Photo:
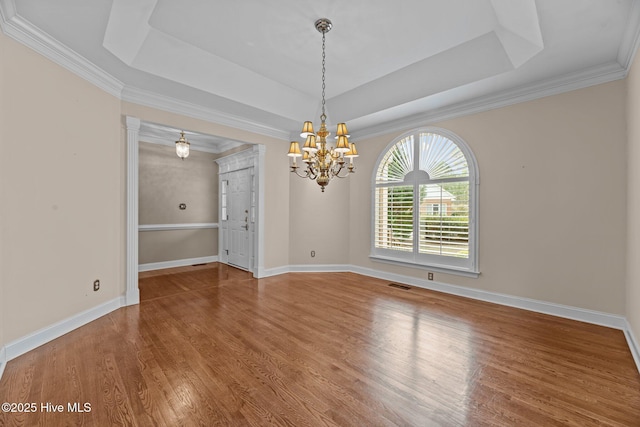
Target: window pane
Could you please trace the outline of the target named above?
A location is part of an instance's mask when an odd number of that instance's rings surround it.
[[[227,189],[228,181],[224,179],[221,183],[221,216],[220,221],[224,221],[228,220],[227,211]]]
[[[420,209],[419,232],[419,252],[425,254],[432,254],[465,258],[469,258],[469,181],[448,183],[419,185]]]
[[[442,135],[430,133],[420,133],[420,161],[419,168],[428,173],[431,179],[437,179],[461,177],[465,177],[469,176],[469,171],[467,161],[465,155],[455,143]]]
[[[413,142],[414,138],[412,135],[400,141],[389,150],[380,163],[376,177],[376,183],[402,182],[405,175],[413,170],[414,166],[413,158],[414,156],[413,152],[414,148]]]
[[[375,248],[391,249],[410,252],[413,251],[413,186],[397,186],[393,187],[382,187],[376,188],[375,199]]]

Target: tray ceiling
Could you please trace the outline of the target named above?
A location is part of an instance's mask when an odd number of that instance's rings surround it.
[[[330,0],[321,2],[305,0],[249,1],[238,2],[190,0],[55,0],[0,0],[3,31],[124,99],[163,108],[283,138],[297,134],[303,120],[317,121],[320,111],[321,69],[321,36],[312,25],[318,17],[329,17],[335,27],[327,34],[327,110],[330,123],[346,120],[354,137],[361,137],[439,118],[481,110],[624,77],[635,51],[640,7],[632,0],[450,0],[446,1],[424,0]]]

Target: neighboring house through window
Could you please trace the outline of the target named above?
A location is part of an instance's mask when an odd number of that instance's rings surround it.
[[[442,129],[426,128],[410,132],[394,140],[380,156],[374,170],[373,224],[371,258],[380,260],[421,266],[431,270],[449,272],[477,277],[479,272],[477,262],[477,198],[478,170],[473,154],[465,142],[454,134]]]

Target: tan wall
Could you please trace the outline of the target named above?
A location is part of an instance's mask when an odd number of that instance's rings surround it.
[[[626,155],[625,109],[625,81],[610,83],[435,124],[454,132],[467,142],[476,155],[480,170],[479,210],[479,261],[481,276],[477,279],[436,273],[435,280],[451,284],[622,315],[625,311]],[[350,250],[352,264],[426,279],[425,270],[392,266],[370,261],[371,189],[373,165],[382,151],[400,132],[359,142],[358,172],[351,181]]]
[[[7,206],[4,202],[4,181],[6,178],[2,172],[4,168],[4,163],[7,156],[0,156],[0,349],[4,348],[5,343],[4,334],[5,301],[4,296],[4,288],[5,284],[4,279],[3,268],[5,253],[5,249],[4,245],[5,239],[4,233],[5,223],[4,219],[5,215],[4,211]],[[8,62],[5,49],[6,38],[0,33],[0,150],[5,150],[4,139],[5,131],[4,112],[8,107],[5,100],[6,99],[4,91],[5,82],[4,73],[4,67]],[[0,369],[2,369],[3,362],[0,358]]]
[[[139,264],[155,263],[185,259],[206,257],[218,255],[218,229],[186,229],[184,230],[146,231],[139,233]]]
[[[218,223],[218,167],[215,160],[219,155],[192,150],[188,158],[181,160],[175,153],[175,148],[141,141],[139,149],[139,225],[169,224]],[[144,264],[200,257],[208,257],[218,255],[217,244],[218,235],[216,229],[192,229],[190,230],[146,231],[139,232],[139,263]],[[188,207],[184,210],[178,209],[181,202]]]
[[[627,81],[628,92],[627,97],[628,167],[627,210],[627,255],[626,310],[627,318],[637,343],[640,342],[640,224],[638,220],[640,216],[640,56],[636,55],[635,60],[630,70]]]
[[[0,180],[2,199],[2,264],[4,339],[7,343],[117,297],[124,293],[123,263],[125,258],[122,248],[125,225],[122,221],[124,177],[124,165],[121,160],[123,149],[121,134],[120,101],[29,49],[0,34],[2,41],[3,94],[0,115],[6,125],[2,130]],[[101,290],[93,293],[92,284],[95,279],[101,279]]]
[[[264,191],[265,207],[264,211],[265,221],[264,239],[265,251],[264,267],[268,269],[288,265],[289,259],[289,176],[287,165],[288,158],[286,154],[289,142],[236,129],[143,106],[122,101],[122,114],[136,117],[144,121],[162,124],[181,129],[188,129],[192,131],[209,134],[244,142],[264,145],[266,149],[265,158],[265,187]]]
[[[306,178],[302,179],[291,173],[290,181],[291,219],[290,252],[290,265],[337,264],[349,264],[349,181],[350,177],[346,179],[333,179],[322,194],[320,185]],[[311,251],[315,251],[315,257],[311,257]]]

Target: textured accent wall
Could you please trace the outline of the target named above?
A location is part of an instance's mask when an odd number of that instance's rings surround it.
[[[173,147],[148,143],[141,141],[139,151],[139,224],[173,224],[218,223],[218,167],[214,160],[219,156],[214,154],[192,150],[188,158],[182,160],[176,155]],[[144,264],[218,255],[217,229],[191,229],[193,230],[139,231],[139,263]],[[179,208],[180,204],[186,204],[184,211]]]

